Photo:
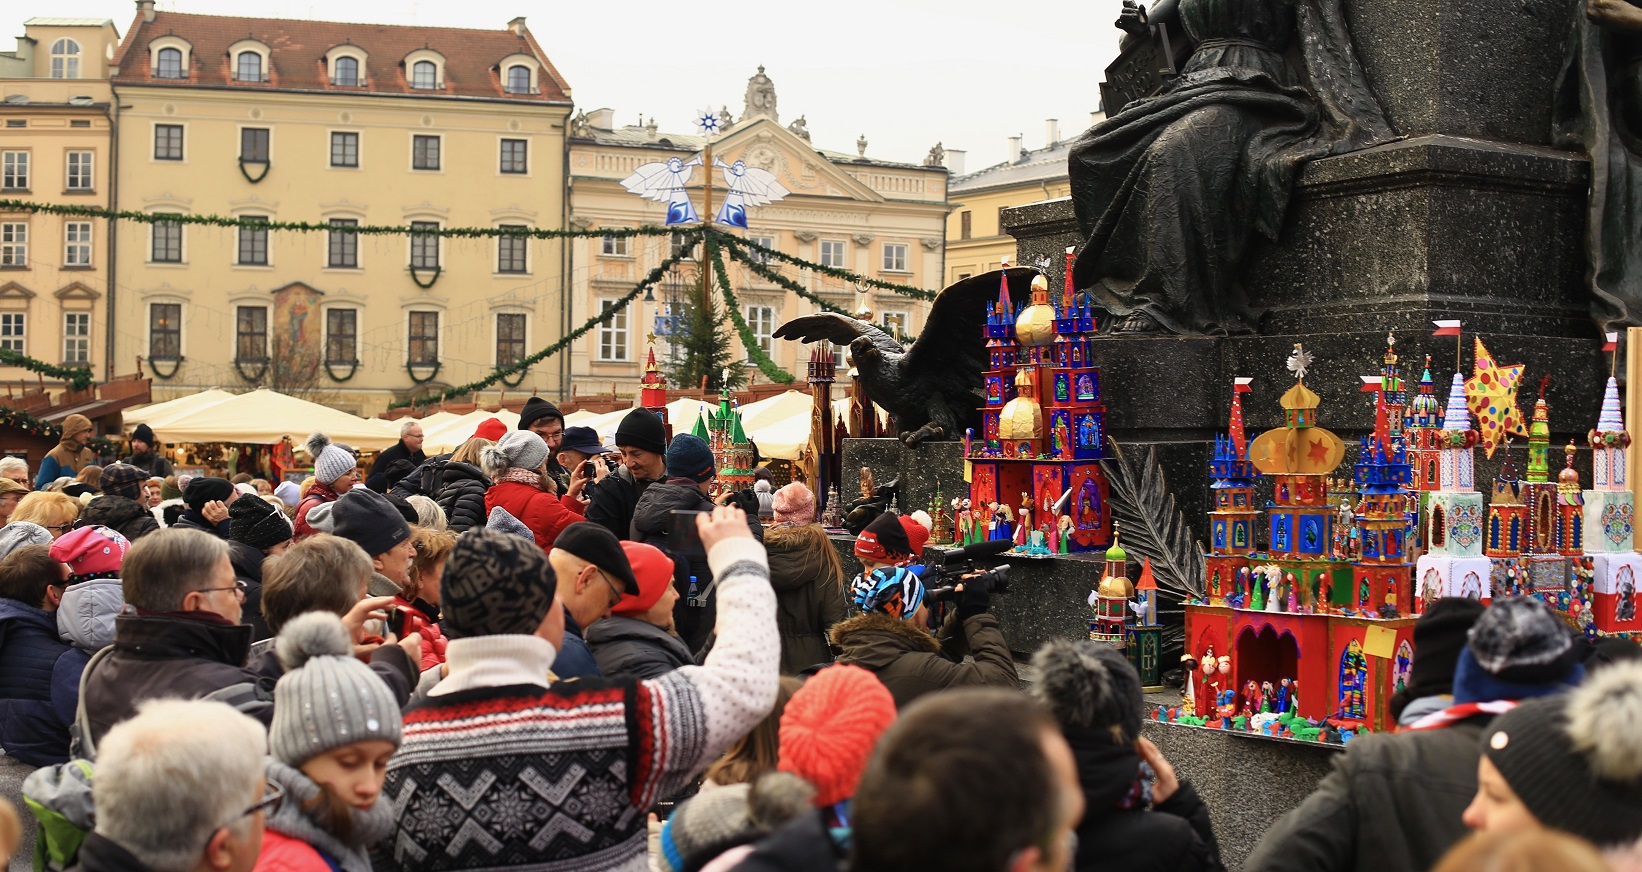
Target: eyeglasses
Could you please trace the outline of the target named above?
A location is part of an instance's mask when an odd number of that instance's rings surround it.
[[[42,525],[45,530],[54,531],[60,535],[69,531],[75,528],[76,524],[74,521],[69,523],[60,525]]]
[[[233,590],[235,594],[237,601],[241,603],[245,602],[246,596],[246,588],[241,584],[237,583],[233,586],[200,589],[196,589],[191,592],[208,593]]]
[[[286,794],[285,788],[275,782],[269,781],[265,783],[264,793],[261,799],[247,808],[236,816],[235,820],[260,812],[267,814],[272,814],[276,812]]]
[[[614,609],[622,600],[624,595],[608,577],[604,574],[603,570],[594,567],[597,575],[610,587],[613,597],[609,604],[609,608]]]

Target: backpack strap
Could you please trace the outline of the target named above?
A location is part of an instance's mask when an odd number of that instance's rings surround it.
[[[86,694],[89,678],[94,668],[113,652],[114,646],[110,645],[102,648],[92,655],[82,672],[79,682],[75,719],[70,731],[70,758],[94,761],[96,751],[86,706]]]

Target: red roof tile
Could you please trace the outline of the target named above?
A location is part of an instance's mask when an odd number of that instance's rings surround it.
[[[568,86],[526,28],[521,36],[508,29],[482,30],[199,15],[161,11],[148,23],[139,15],[121,45],[115,63],[121,72],[112,79],[117,84],[155,83],[176,86],[235,87],[249,89],[384,93],[434,97],[476,97],[522,101],[569,103]],[[155,79],[147,47],[151,40],[170,35],[180,37],[192,44],[188,79]],[[263,43],[271,49],[268,83],[235,82],[229,46],[248,37]],[[365,51],[364,87],[331,86],[325,60],[327,51],[348,42]],[[543,65],[537,81],[539,94],[507,94],[497,64],[512,53],[532,56]],[[428,47],[444,56],[443,90],[412,89],[403,60],[408,54]]]

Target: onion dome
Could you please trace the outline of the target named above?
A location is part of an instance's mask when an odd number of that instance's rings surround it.
[[[1418,392],[1409,406],[1408,415],[1409,425],[1415,427],[1436,427],[1441,419],[1442,408],[1434,393],[1434,386],[1429,367],[1429,357],[1427,357],[1427,364],[1421,379]]]
[[[1048,300],[1048,281],[1042,274],[1034,277],[1031,283],[1032,293],[1032,303],[1022,311],[1016,320],[1015,331],[1018,343],[1022,346],[1039,346],[1051,344],[1056,337],[1055,328],[1056,312]]]
[[[1043,433],[1043,413],[1034,391],[1030,367],[1018,370],[1015,379],[1017,395],[1003,407],[999,422],[999,439],[1006,442],[1040,439]]]
[[[1571,439],[1565,450],[1565,468],[1558,474],[1558,493],[1579,493],[1581,488],[1579,472],[1573,467],[1576,448],[1574,443]]]
[[[1114,541],[1104,554],[1107,564],[1105,572],[1100,582],[1097,593],[1100,597],[1109,599],[1118,598],[1128,599],[1132,594],[1133,588],[1126,575],[1127,553],[1119,544],[1114,533]]]

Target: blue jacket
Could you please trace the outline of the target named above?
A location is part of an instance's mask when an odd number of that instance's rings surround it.
[[[601,677],[600,669],[591,649],[583,638],[580,627],[566,608],[565,613],[565,633],[561,648],[553,662],[553,673],[562,679]]]
[[[68,761],[69,727],[75,716],[80,676],[90,656],[59,639],[55,615],[17,600],[0,599],[0,662],[6,665],[0,672],[0,746],[8,755],[36,768]]]

